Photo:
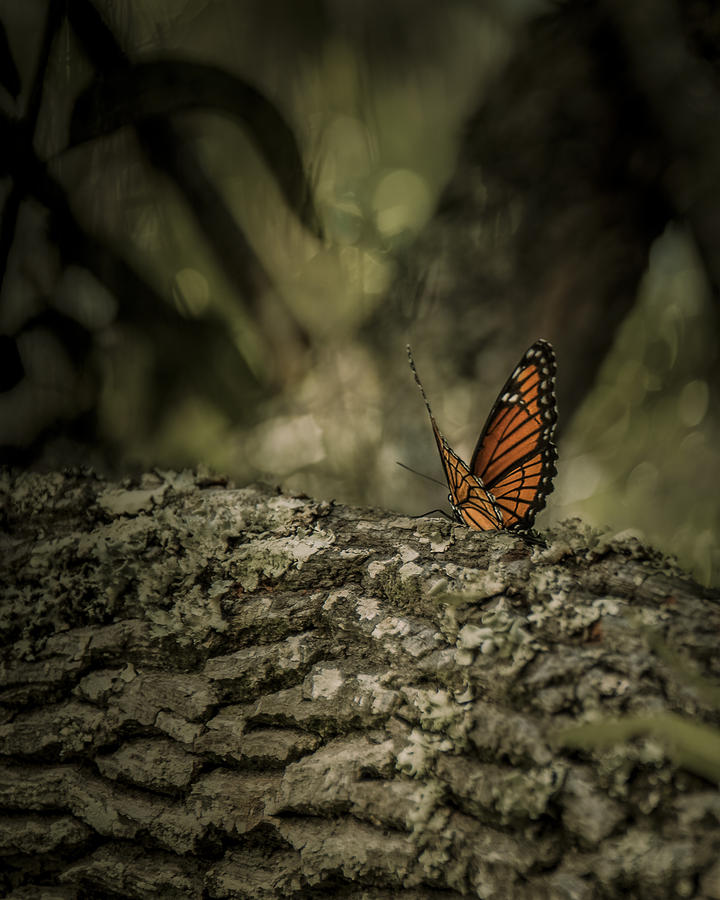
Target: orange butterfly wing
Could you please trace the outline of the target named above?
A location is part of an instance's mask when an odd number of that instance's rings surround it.
[[[424,400],[431,422],[434,434],[450,493],[448,498],[457,517],[469,527],[478,530],[497,530],[503,527],[501,515],[492,498],[462,460],[455,453],[440,432],[416,370],[409,344],[407,350],[411,368]]]
[[[493,497],[505,528],[528,528],[532,526],[536,513],[544,507],[547,496],[553,490],[552,479],[556,473],[555,462],[557,455],[554,440],[557,421],[556,401],[554,392],[556,365],[553,348],[547,341],[539,340],[528,349],[508,380],[495,403],[481,434],[471,460],[469,469]]]
[[[431,421],[450,491],[449,500],[459,518],[469,527],[478,530],[496,530],[503,527],[502,517],[493,499],[470,471],[466,465],[455,453],[441,434],[431,414]]]
[[[496,402],[480,436],[469,468],[454,452],[439,430],[417,373],[409,345],[407,349],[411,368],[426,405],[450,491],[449,500],[457,517],[469,527],[478,530],[498,530],[504,528],[530,528],[551,489],[557,455],[553,442],[557,418],[554,393],[555,359],[551,345],[541,339],[531,346],[511,375]]]

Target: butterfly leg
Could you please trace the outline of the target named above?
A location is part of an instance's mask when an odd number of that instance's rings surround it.
[[[522,538],[528,543],[545,548],[547,548],[547,542],[538,532],[533,529],[522,529],[517,528],[511,529],[511,533],[516,534]]]
[[[454,523],[456,522],[456,518],[450,515],[444,510],[437,508],[438,509],[433,509],[425,513],[416,515],[410,516],[410,518],[417,519],[431,516],[435,513],[439,514],[446,519]]]

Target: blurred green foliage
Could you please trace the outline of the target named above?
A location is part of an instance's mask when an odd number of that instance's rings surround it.
[[[597,385],[570,426],[562,446],[562,465],[550,513],[557,518],[577,514],[586,520],[619,531],[631,530],[679,558],[704,584],[718,579],[720,572],[718,477],[720,471],[719,424],[716,411],[711,407],[710,374],[717,358],[718,344],[709,289],[703,269],[687,231],[672,225],[654,246],[635,309],[623,325],[610,355],[604,362]]]
[[[463,124],[511,52],[517,28],[541,7],[519,3],[508,9],[462,2],[420,5],[414,14],[380,3],[353,12],[347,4],[311,4],[301,15],[293,3],[193,0],[183,3],[106,1],[96,6],[130,59],[176,58],[211,65],[252,84],[282,112],[298,141],[322,226],[322,235],[302,225],[244,127],[207,109],[185,110],[173,119],[253,249],[272,282],[256,297],[256,310],[278,295],[311,339],[310,358],[274,390],[273,314],[264,322],[237,298],[237,290],[175,184],[144,162],[129,126],[67,150],[74,100],[92,84],[92,72],[67,24],[52,49],[34,146],[67,192],[77,219],[129,261],[176,315],[193,324],[215,315],[251,376],[235,371],[220,353],[211,355],[239,391],[222,404],[202,390],[203,346],[181,350],[178,369],[198,363],[191,381],[159,403],[158,343],[149,330],[125,325],[117,313],[127,298],[115,297],[82,267],[61,265],[41,207],[31,202],[22,208],[0,307],[0,331],[11,334],[47,301],[93,335],[89,364],[78,369],[50,328],[30,330],[19,343],[26,378],[0,400],[3,445],[30,444],[44,420],[70,418],[92,404],[91,380],[98,384],[97,443],[118,448],[124,466],[179,466],[202,461],[244,482],[262,478],[319,496],[380,505],[415,514],[444,503],[445,492],[396,469],[397,458],[438,475],[433,440],[399,340],[394,358],[378,359],[376,335],[362,330],[403,274],[399,260],[430,219],[453,167]],[[616,530],[632,529],[679,559],[706,583],[720,575],[719,425],[710,372],[717,366],[718,338],[703,271],[687,232],[674,225],[656,242],[636,309],[626,322],[591,394],[562,437],[555,492],[538,526],[572,514]],[[461,375],[432,356],[432,332],[444,314],[441,302],[405,311],[427,336],[417,361],[441,427],[452,444],[467,457],[500,384],[481,383],[483,371]],[[24,84],[30,83],[44,2],[0,7]],[[57,444],[44,454],[48,464],[75,459]],[[512,231],[513,223],[499,212],[496,229]],[[442,297],[442,274],[433,290]]]

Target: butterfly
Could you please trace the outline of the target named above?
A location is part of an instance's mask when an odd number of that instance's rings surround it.
[[[545,506],[546,497],[552,492],[557,453],[554,441],[557,419],[556,399],[554,392],[556,369],[555,355],[550,342],[540,339],[527,350],[502,389],[480,434],[469,466],[453,451],[439,430],[418,375],[409,344],[407,350],[411,368],[427,408],[450,492],[448,498],[456,517],[470,528],[483,531],[507,529],[523,531],[531,528],[536,514]]]

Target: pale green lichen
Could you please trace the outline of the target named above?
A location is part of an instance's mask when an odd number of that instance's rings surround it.
[[[379,602],[377,599],[369,597],[362,597],[357,600],[356,608],[360,619],[372,620],[378,618],[381,613],[381,607]]]
[[[372,561],[368,564],[367,569],[369,577],[374,580],[382,576],[386,569],[390,566],[394,565],[394,560],[390,559],[378,560]]]
[[[418,785],[411,795],[412,801],[407,819],[413,833],[425,831],[431,819],[436,813],[444,793],[444,787],[437,779],[429,779]],[[447,811],[443,819],[447,819]]]
[[[453,750],[453,744],[451,740],[437,735],[430,734],[418,728],[414,728],[408,737],[406,745],[398,752],[396,764],[398,770],[413,777],[420,777],[429,771],[438,755]]]
[[[323,603],[323,610],[329,612],[334,608],[336,604],[346,601],[354,597],[354,591],[349,588],[340,588],[340,589],[328,592],[326,596],[322,594],[319,596],[325,596],[325,599]]]
[[[339,668],[321,668],[316,670],[309,676],[310,688],[310,698],[314,700],[321,698],[328,699],[334,697],[341,688],[345,680]]]
[[[431,552],[437,554],[443,553],[450,549],[454,542],[452,536],[444,536],[436,532],[429,540]]]
[[[472,624],[466,624],[459,631],[456,644],[459,649],[470,650],[479,648],[487,641],[493,638],[493,630],[489,627],[483,627]]]
[[[360,690],[360,694],[366,703],[369,697],[369,709],[375,715],[389,714],[396,708],[398,700],[398,692],[384,686],[382,676],[358,673],[355,678]]]
[[[542,646],[525,629],[526,618],[516,615],[506,598],[501,598],[494,607],[481,616],[484,639],[480,645],[476,660],[481,663],[484,657],[490,662],[490,658],[512,659],[514,663],[520,664],[529,661]]]
[[[423,574],[424,570],[421,565],[411,562],[407,562],[398,568],[398,576],[402,581],[406,581],[413,577],[417,578]]]
[[[292,567],[301,568],[312,556],[329,548],[335,541],[335,535],[317,529],[311,532],[288,537],[271,537],[255,540],[250,547],[244,548],[239,552],[240,569],[239,580],[244,590],[250,592],[255,591],[262,580],[268,579],[274,581],[279,579]]]
[[[446,563],[443,567],[444,573],[458,587],[445,598],[445,602],[450,602],[456,605],[463,603],[478,603],[502,593],[506,586],[507,578],[501,566],[490,565],[486,570],[469,569],[452,563]]]
[[[494,774],[491,790],[492,804],[495,810],[499,815],[501,823],[508,824],[514,820],[527,818],[533,820],[546,813],[551,802],[560,791],[567,771],[567,766],[560,763],[553,763],[545,768],[516,771],[502,775]]]
[[[402,581],[423,575],[424,571],[423,567],[415,562],[419,556],[419,552],[411,547],[401,545],[398,549],[395,557],[393,560],[393,566],[397,573],[397,577]]]
[[[395,637],[401,635],[409,635],[412,631],[412,625],[407,619],[395,616],[385,616],[374,628],[372,632],[372,638],[379,641],[387,637]]]
[[[473,727],[472,706],[468,703],[460,704],[449,690],[441,689],[430,689],[406,686],[400,690],[407,704],[397,713],[410,721],[419,723],[424,733],[443,734],[452,739],[452,745],[455,751],[466,748],[468,744],[468,734]]]
[[[161,506],[168,488],[168,484],[161,484],[153,488],[126,490],[118,488],[111,488],[99,494],[97,498],[98,505],[113,517],[122,515],[133,516],[141,512],[150,512],[154,506]]]
[[[464,714],[458,707],[447,690],[441,689],[428,689],[408,686],[401,689],[402,694],[423,728],[433,732],[445,731],[458,717]]]
[[[383,596],[394,603],[405,604],[417,603],[423,599],[423,593],[419,576],[413,573],[400,574],[397,560],[387,560],[377,566],[371,562],[368,567],[368,572],[373,580],[375,589]],[[414,566],[414,563],[409,563],[408,566]]]
[[[411,562],[419,558],[420,555],[418,551],[411,547],[407,546],[401,546],[398,550],[398,554],[403,563]]]

